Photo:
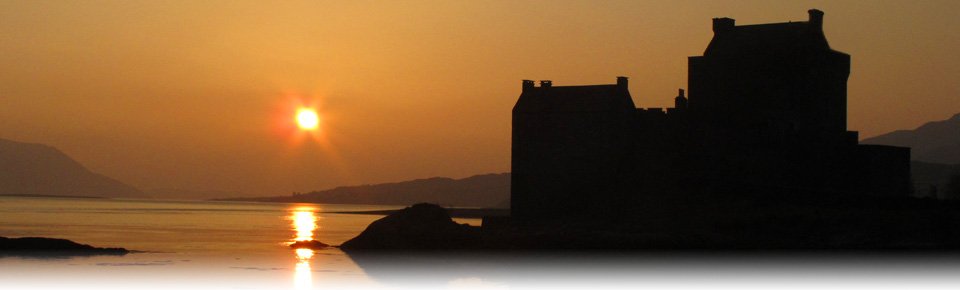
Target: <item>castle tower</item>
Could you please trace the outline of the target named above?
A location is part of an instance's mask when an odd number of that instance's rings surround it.
[[[809,11],[809,21],[736,26],[731,18],[718,18],[713,20],[714,36],[703,55],[689,58],[689,110],[705,123],[716,124],[716,129],[741,135],[740,142],[730,146],[754,148],[768,146],[777,140],[763,140],[770,136],[791,136],[813,145],[838,146],[846,141],[847,81],[850,71],[850,55],[830,49],[823,32],[823,12],[815,9]]]

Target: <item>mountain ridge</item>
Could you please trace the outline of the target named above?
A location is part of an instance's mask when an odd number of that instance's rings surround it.
[[[432,177],[399,182],[350,186],[339,186],[331,189],[300,194],[296,193],[289,196],[280,196],[245,198],[235,198],[213,199],[219,201],[292,202],[343,204],[357,204],[406,205],[427,202],[448,206],[465,207],[504,208],[509,206],[510,192],[510,173],[493,173],[476,175],[460,179],[455,179],[443,177]]]
[[[911,147],[911,159],[928,163],[955,164],[960,164],[960,112],[947,120],[928,122],[912,130],[898,130],[859,141],[863,144],[870,144],[906,147]]]
[[[4,139],[0,139],[0,194],[9,195],[43,195],[66,196],[119,197],[121,198],[143,197],[143,193],[138,189],[114,179],[91,171],[55,147],[43,144],[21,142]]]

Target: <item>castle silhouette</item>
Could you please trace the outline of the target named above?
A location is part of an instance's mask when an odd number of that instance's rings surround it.
[[[818,196],[844,195],[885,196],[905,196],[910,194],[909,148],[858,144],[858,132],[847,130],[847,81],[850,70],[850,55],[830,49],[823,31],[823,11],[809,10],[809,21],[736,26],[734,18],[713,18],[714,35],[702,56],[689,56],[688,97],[680,89],[673,108],[636,108],[629,91],[627,77],[618,77],[615,85],[553,86],[551,81],[523,81],[521,94],[513,110],[511,204],[511,216],[518,220],[552,219],[572,216],[614,214],[636,208],[640,196],[695,196],[749,193],[771,195],[784,194]]]

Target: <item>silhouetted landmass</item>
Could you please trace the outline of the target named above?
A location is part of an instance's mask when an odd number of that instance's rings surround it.
[[[296,249],[311,249],[316,250],[323,249],[329,247],[329,245],[315,240],[310,240],[308,241],[297,241],[290,245],[291,248]]]
[[[372,223],[361,233],[356,237],[343,243],[340,247],[344,252],[368,250],[443,250],[466,249],[479,249],[481,238],[480,228],[454,222],[444,208],[437,205],[421,203],[393,213]]]
[[[704,196],[700,199],[678,199],[665,196],[649,197],[650,203],[640,207],[632,214],[609,220],[601,227],[587,221],[576,223],[561,219],[540,221],[536,223],[490,222],[485,218],[483,227],[474,227],[455,223],[437,205],[417,205],[394,213],[373,223],[361,234],[340,247],[350,255],[374,251],[470,250],[637,250],[641,251],[704,250],[738,251],[829,250],[960,250],[960,202],[900,197],[865,200],[848,197],[815,197],[787,194],[778,196],[743,194],[742,195]]]
[[[0,194],[11,195],[68,196],[74,197],[81,196],[112,197],[142,197],[143,193],[133,187],[108,177],[91,172],[80,164],[55,148],[40,144],[25,143],[0,139]]]
[[[876,144],[907,147],[912,148],[911,155],[913,160],[931,163],[956,164],[960,164],[960,114],[956,114],[947,120],[931,122],[925,124],[913,130],[898,130],[893,132],[862,140],[861,143],[866,144]]]
[[[920,197],[926,197],[946,199],[960,199],[960,194],[955,194],[951,182],[952,179],[960,175],[960,164],[953,164],[953,165],[934,163],[929,163],[917,161],[911,161],[911,173],[914,184],[915,196]]]
[[[481,218],[486,217],[509,216],[509,209],[503,208],[445,208],[450,217],[455,218]],[[386,215],[387,216],[401,210],[376,210],[372,211],[355,211],[331,212],[329,213],[352,214]]]
[[[80,244],[69,240],[63,239],[33,237],[13,238],[0,237],[0,254],[46,254],[69,255],[122,255],[130,252],[123,248],[99,248],[84,244]]]
[[[47,195],[25,194],[0,194],[0,196],[20,197],[24,197],[47,198],[66,198],[89,199],[104,199],[104,197],[92,196],[73,196],[51,195]]]
[[[269,197],[216,199],[223,201],[245,201],[299,203],[356,204],[405,205],[427,202],[446,206],[496,208],[502,206],[510,197],[510,173],[493,174],[477,175],[462,179],[453,179],[439,177],[394,183],[370,185],[337,187],[329,190],[286,196]]]

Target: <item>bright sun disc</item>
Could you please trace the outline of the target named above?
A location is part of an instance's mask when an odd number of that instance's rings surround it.
[[[309,109],[300,109],[297,114],[297,119],[298,125],[303,129],[310,130],[316,128],[319,122],[318,114],[314,111]]]

